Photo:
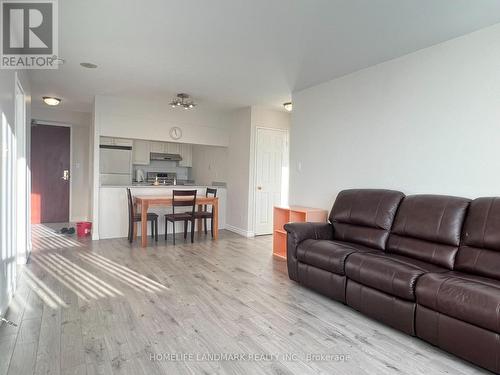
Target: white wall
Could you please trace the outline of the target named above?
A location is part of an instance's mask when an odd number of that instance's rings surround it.
[[[264,127],[276,129],[290,130],[291,117],[290,112],[280,111],[259,106],[252,106],[251,110],[252,124],[253,127]]]
[[[50,122],[71,125],[71,156],[72,160],[71,169],[71,196],[70,221],[74,222],[79,221],[86,221],[90,219],[90,211],[91,181],[89,173],[90,167],[90,137],[91,113],[68,111],[52,108],[32,107],[32,119]]]
[[[13,171],[5,162],[12,157],[15,160],[17,156],[12,154],[14,150],[12,146],[7,144],[7,139],[11,133],[11,139],[16,136],[15,117],[15,71],[9,70],[0,70],[0,121],[1,125],[0,138],[1,151],[0,176],[0,277],[0,316],[3,316],[14,292],[16,287],[16,243],[13,210],[15,199],[13,192]],[[25,93],[27,103],[26,114],[26,144],[28,167],[29,165],[29,125],[31,116],[30,109],[31,98],[30,97],[30,83],[25,71],[19,71],[18,76]]]
[[[191,177],[198,185],[211,185],[213,181],[220,182],[227,182],[228,156],[228,148],[226,147],[207,146],[199,145],[193,145],[193,158],[191,172]]]
[[[227,205],[226,228],[237,232],[246,236],[250,235],[248,221],[248,193],[250,166],[250,149],[251,127],[251,107],[246,107],[232,112],[231,117],[231,126],[229,132],[229,137],[227,179]]]
[[[500,24],[479,31],[302,91],[294,93],[291,138],[291,171],[290,198],[292,203],[326,208],[330,208],[338,192],[346,188],[389,188],[401,190],[406,193],[426,193],[449,194],[470,197],[489,195],[500,195],[500,79]]]
[[[100,139],[97,116],[100,110],[98,101],[94,98],[92,105],[91,130],[90,133],[90,142],[91,168],[89,172],[92,177],[91,184],[92,182],[91,197],[91,213],[93,230],[92,231],[92,240],[99,240],[99,233],[97,228],[99,228],[99,175],[99,145]]]
[[[227,131],[229,117],[227,112],[208,109],[199,106],[191,110],[186,110],[179,108],[171,108],[166,100],[148,100],[112,97],[106,96],[97,96],[95,100],[99,109],[96,113],[96,120],[99,125],[100,136],[112,136],[137,139],[165,141],[172,141],[169,132],[172,126],[179,126],[183,132],[183,137],[175,142],[223,146],[228,146],[228,136]]]
[[[228,189],[228,208],[226,228],[233,230],[245,236],[254,236],[254,206],[255,184],[254,180],[255,160],[255,135],[257,127],[262,127],[280,129],[288,129],[290,125],[290,113],[254,106],[237,110],[232,113],[231,127],[229,140],[227,177]]]

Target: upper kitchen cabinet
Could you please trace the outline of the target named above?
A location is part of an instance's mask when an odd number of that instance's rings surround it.
[[[140,165],[150,165],[150,152],[152,152],[152,143],[160,143],[158,142],[153,142],[138,140],[133,140],[133,164]]]
[[[114,145],[114,139],[110,137],[100,137],[100,145]]]
[[[175,154],[180,154],[180,144],[177,143],[165,142],[152,141],[151,144],[151,150],[150,152],[158,153]]]
[[[153,141],[154,142],[150,142],[150,152],[157,153],[167,153],[166,147],[166,143]]]
[[[167,142],[166,145],[166,153],[173,154],[181,154],[181,145],[178,143]]]
[[[179,167],[192,167],[192,145],[190,144],[168,142],[146,141],[134,140],[133,151],[133,164],[142,165],[146,165],[150,164],[150,153],[174,154],[178,154],[183,158],[179,163]]]
[[[117,146],[128,146],[132,147],[133,146],[133,142],[131,139],[115,138],[114,139],[114,145]]]
[[[129,139],[120,138],[106,137],[100,137],[100,145],[115,146],[121,146],[132,147],[133,145],[133,141]]]
[[[192,145],[190,144],[179,144],[180,148],[180,152],[179,152],[182,158],[183,159],[179,162],[179,166],[184,167],[192,167]]]

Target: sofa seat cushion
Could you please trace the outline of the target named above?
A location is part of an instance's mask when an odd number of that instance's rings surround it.
[[[418,281],[416,290],[417,300],[418,304],[451,317],[470,323],[500,334],[500,281],[493,279],[452,271],[444,273],[430,273],[423,276]]]
[[[345,267],[347,277],[359,283],[400,298],[411,301],[415,301],[415,286],[419,277],[428,272],[446,272],[447,270],[438,266],[418,260],[400,255],[383,253],[357,253],[351,255],[347,260]]]
[[[297,257],[298,261],[336,274],[341,275],[345,275],[345,262],[347,257],[351,254],[357,252],[363,252],[378,251],[376,250],[362,245],[345,242],[325,240],[317,240],[309,239],[300,243],[297,249]]]

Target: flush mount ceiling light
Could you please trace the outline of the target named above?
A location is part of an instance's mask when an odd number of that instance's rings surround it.
[[[181,107],[185,109],[191,109],[195,107],[196,105],[193,101],[188,94],[183,93],[179,93],[170,103],[170,105],[174,108]]]
[[[81,66],[85,68],[92,69],[94,69],[98,67],[97,65],[92,63],[87,62],[84,62],[80,63]]]
[[[45,103],[46,104],[50,106],[55,106],[59,105],[62,100],[60,98],[44,96],[43,98],[42,98]]]
[[[62,58],[57,56],[58,55],[53,55],[52,58],[52,62],[57,65],[61,65],[65,64],[66,60]]]
[[[289,112],[293,111],[292,110],[292,106],[293,108],[292,102],[287,102],[283,104],[283,107]]]

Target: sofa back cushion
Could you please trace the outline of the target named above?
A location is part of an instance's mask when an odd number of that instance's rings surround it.
[[[468,212],[464,226],[462,242],[458,252],[455,264],[455,269],[465,272],[493,278],[500,280],[500,198],[496,197],[489,198],[479,198],[472,201]]]
[[[399,205],[405,194],[397,191],[377,189],[352,189],[341,191],[338,195],[330,214],[329,218],[334,228],[334,239],[341,241],[356,243],[373,248],[381,250],[385,249],[386,243]]]
[[[414,195],[405,197],[399,208],[387,246],[387,251],[417,259],[451,269],[453,269],[454,262],[460,241],[461,232],[470,200],[465,198],[435,195]]]

